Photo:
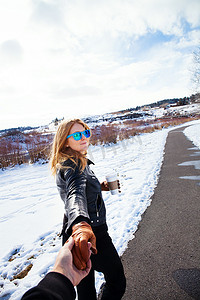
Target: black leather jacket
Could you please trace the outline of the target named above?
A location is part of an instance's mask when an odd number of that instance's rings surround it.
[[[71,227],[77,218],[82,217],[86,218],[93,228],[106,223],[106,211],[104,202],[102,197],[101,186],[93,171],[90,169],[89,165],[93,164],[89,159],[87,165],[85,169],[81,173],[79,166],[74,164],[71,160],[68,160],[63,163],[63,168],[57,170],[57,174],[56,179],[57,187],[60,194],[61,198],[64,202],[65,206],[65,219],[67,224],[66,228],[66,232],[70,233]]]

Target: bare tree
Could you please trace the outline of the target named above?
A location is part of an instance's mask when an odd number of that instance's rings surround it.
[[[193,52],[193,65],[192,76],[192,80],[195,86],[196,92],[200,91],[200,46],[199,46],[196,51]]]

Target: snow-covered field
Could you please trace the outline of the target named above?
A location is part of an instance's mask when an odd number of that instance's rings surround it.
[[[0,238],[1,242],[0,253],[0,299],[19,299],[26,290],[37,284],[52,267],[56,256],[61,246],[61,240],[58,234],[61,230],[63,214],[63,204],[58,195],[54,180],[50,173],[48,164],[37,164],[20,166],[0,172],[0,212]],[[111,146],[91,146],[89,150],[89,158],[96,162],[92,168],[100,181],[105,180],[106,174],[113,170],[117,172],[121,185],[122,193],[114,196],[107,192],[103,192],[107,211],[107,220],[110,234],[120,255],[125,251],[128,241],[133,238],[143,213],[151,203],[151,198],[158,181],[159,174],[163,159],[165,142],[168,133],[172,128],[148,134],[144,134]],[[183,131],[190,140],[200,149],[200,121],[194,121]],[[102,282],[103,278],[101,274],[96,274],[96,285],[98,289]],[[19,279],[14,276],[25,270],[30,270],[24,278]]]

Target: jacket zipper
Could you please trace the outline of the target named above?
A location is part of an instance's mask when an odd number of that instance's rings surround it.
[[[101,201],[99,209],[98,206],[98,199],[100,196],[98,193],[96,200],[96,213],[98,218],[99,216],[99,212],[101,208],[102,204],[102,201]]]

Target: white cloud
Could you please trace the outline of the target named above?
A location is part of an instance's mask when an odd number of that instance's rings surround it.
[[[19,0],[15,1],[9,0],[0,0],[0,26],[1,30],[0,37],[0,43],[1,43],[7,40],[19,40],[20,37],[23,38],[23,34],[27,29],[27,24],[30,17],[31,11],[31,1],[29,0]]]
[[[4,42],[0,45],[0,52],[2,60],[1,62],[1,66],[4,64],[16,63],[17,61],[17,63],[21,61],[23,57],[23,49],[20,44],[17,40],[8,40]]]
[[[178,34],[182,33],[182,27],[181,20],[184,19],[193,26],[199,26],[200,14],[200,4],[198,0],[192,0],[188,2],[187,0],[169,0],[165,1],[161,0],[142,0],[138,1],[134,0],[130,1],[126,0],[110,0],[106,1],[90,0],[74,0],[73,2],[69,2],[66,11],[66,24],[72,33],[80,37],[102,36],[108,31],[112,37],[118,36],[122,34],[135,35],[142,35],[151,30],[159,30],[166,34]]]
[[[135,106],[163,98],[185,96],[188,92],[188,66],[191,60],[191,54],[195,46],[199,44],[200,31],[200,0],[139,0],[75,0],[71,1],[59,0],[0,0],[0,25],[3,29],[0,34],[0,88],[1,122],[0,127],[21,125],[23,122],[27,124],[48,122],[57,116],[70,115],[74,113],[74,106],[77,113],[94,113]]]

